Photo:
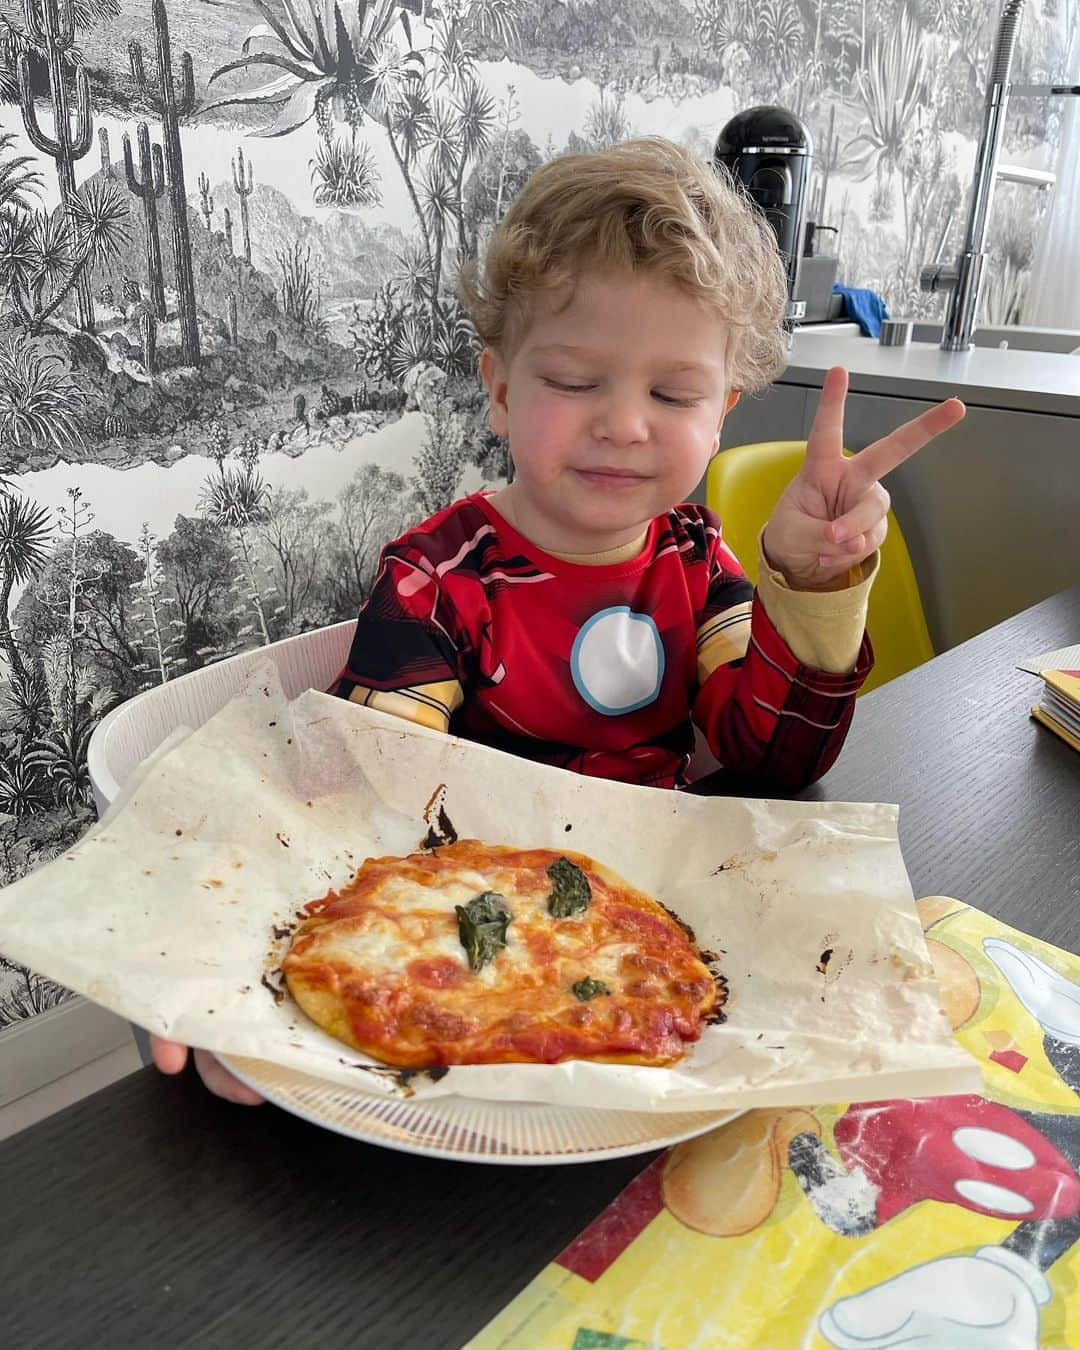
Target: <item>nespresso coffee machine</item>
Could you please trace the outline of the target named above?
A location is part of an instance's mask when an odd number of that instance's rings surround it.
[[[806,300],[797,299],[813,158],[812,138],[806,125],[793,113],[776,106],[758,106],[738,114],[721,129],[714,151],[714,164],[724,166],[760,208],[773,229],[786,266],[788,285],[787,328],[805,315]]]

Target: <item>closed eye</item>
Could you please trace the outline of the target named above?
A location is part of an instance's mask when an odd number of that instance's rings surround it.
[[[652,390],[652,396],[666,405],[676,407],[693,407],[699,405],[702,401],[700,396],[680,396],[668,394],[658,390]],[[596,383],[585,383],[577,384],[558,381],[549,377],[541,377],[545,385],[561,392],[575,393],[580,392],[588,392],[597,388]]]
[[[570,384],[554,380],[550,378],[542,377],[544,383],[548,386],[562,392],[584,392],[592,390],[596,388],[596,384]]]

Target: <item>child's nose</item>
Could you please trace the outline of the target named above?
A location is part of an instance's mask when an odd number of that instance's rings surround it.
[[[594,425],[594,435],[597,440],[621,447],[644,443],[648,438],[648,421],[645,408],[639,401],[628,397],[613,397],[606,400],[598,411]]]

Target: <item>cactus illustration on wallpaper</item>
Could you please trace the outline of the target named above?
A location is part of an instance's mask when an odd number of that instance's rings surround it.
[[[247,200],[253,190],[253,171],[250,161],[245,162],[243,149],[239,148],[233,163],[234,186],[240,201],[240,205],[243,245],[243,256],[247,262],[251,264],[251,251],[248,204]]]
[[[99,127],[98,132],[98,138],[101,166],[101,170],[106,176],[111,177],[113,172],[111,159],[109,131],[104,127]]]
[[[137,172],[133,160],[130,138],[126,133],[123,138],[123,156],[126,180],[129,190],[142,201],[144,214],[147,264],[151,300],[157,318],[164,321],[167,317],[157,204],[157,200],[163,196],[165,188],[165,174],[161,145],[151,145],[149,127],[144,121],[137,125],[137,136],[139,152],[139,167]]]
[[[200,209],[205,221],[207,232],[211,233],[211,221],[214,208],[214,200],[210,181],[205,173],[201,173],[198,180],[198,185],[200,196]]]
[[[73,207],[76,195],[74,164],[88,153],[92,142],[93,122],[87,69],[71,55],[75,36],[75,0],[24,0],[24,10],[28,36],[43,50],[47,60],[54,127],[52,136],[46,135],[38,119],[33,94],[30,50],[21,51],[18,62],[18,85],[21,113],[28,136],[35,148],[55,161],[62,205],[69,220],[73,220]],[[79,326],[86,331],[93,332],[94,309],[88,268],[83,268],[76,283],[76,301]],[[66,80],[68,69],[73,69],[75,82],[74,130]]]
[[[154,107],[161,119],[171,209],[173,246],[183,357],[186,365],[199,365],[200,352],[180,129],[180,121],[190,115],[196,105],[192,58],[186,50],[180,57],[179,89],[174,81],[171,46],[165,0],[153,0],[152,8],[157,50],[157,89],[153,88],[147,74],[141,45],[133,40],[129,45],[131,73],[141,95]]]
[[[224,226],[224,231],[228,255],[231,257],[234,253],[233,234],[233,227],[230,209],[226,206],[223,210]]]
[[[152,309],[143,309],[139,315],[139,328],[143,365],[147,375],[153,375],[156,367],[157,333],[157,321]]]

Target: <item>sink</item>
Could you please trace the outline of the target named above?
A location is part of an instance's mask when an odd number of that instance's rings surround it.
[[[977,328],[973,336],[974,346],[984,348],[998,348],[1004,341],[1010,349],[1058,354],[1080,353],[1080,330],[1061,330],[1009,325]],[[798,334],[833,336],[860,334],[859,326],[853,322],[800,324],[797,329]],[[935,323],[914,322],[911,341],[936,345],[940,342],[941,326]]]
[[[1042,352],[1054,354],[1067,354],[1080,351],[1080,330],[1061,330],[1009,325],[995,326],[977,327],[972,337],[976,347],[997,348],[1006,343],[1009,349]],[[912,338],[915,342],[939,343],[941,335],[940,324],[916,322],[913,327]]]

